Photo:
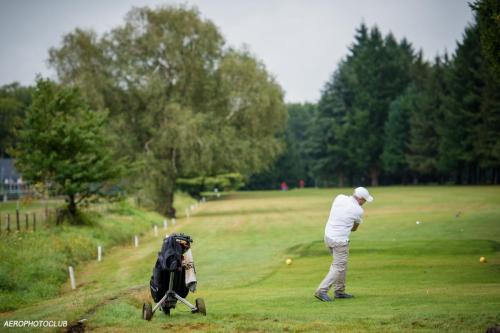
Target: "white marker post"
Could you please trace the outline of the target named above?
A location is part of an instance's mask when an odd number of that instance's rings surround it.
[[[75,279],[73,267],[71,266],[69,266],[68,269],[69,269],[69,273],[70,279],[71,289],[76,289]]]
[[[167,218],[166,220],[165,218],[163,222],[164,230],[167,230],[168,226]]]
[[[134,244],[136,248],[139,246],[139,239],[137,235],[135,236],[134,237]]]
[[[102,246],[99,245],[97,248],[97,260],[99,263],[102,259]]]
[[[174,217],[172,220],[172,224],[175,225],[176,224],[176,220]]]
[[[158,235],[158,229],[157,225],[154,225],[154,229],[153,227],[154,232],[154,236],[157,237]]]

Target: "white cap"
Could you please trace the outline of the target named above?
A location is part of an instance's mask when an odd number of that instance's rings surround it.
[[[359,187],[354,190],[354,196],[365,199],[368,202],[372,202],[374,199],[369,193],[367,189],[363,187]]]

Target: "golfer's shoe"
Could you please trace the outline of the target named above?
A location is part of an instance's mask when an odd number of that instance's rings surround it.
[[[332,302],[333,300],[329,297],[327,293],[321,292],[316,292],[314,295],[315,297],[321,301],[326,302]]]
[[[353,298],[354,296],[350,294],[344,293],[346,292],[335,292],[334,297],[336,299],[342,299]]]

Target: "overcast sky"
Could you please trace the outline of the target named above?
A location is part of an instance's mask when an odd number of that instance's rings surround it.
[[[267,68],[276,78],[286,92],[285,98],[287,102],[315,102],[320,98],[321,90],[340,60],[348,51],[348,46],[352,43],[355,30],[363,21],[369,26],[377,25],[384,34],[390,31],[399,39],[405,37],[418,49],[423,49],[425,57],[430,59],[446,50],[453,53],[457,40],[461,40],[464,27],[474,19],[466,0],[236,0],[199,0],[177,1],[129,0],[0,0],[0,85],[17,81],[24,85],[33,84],[36,74],[55,78],[54,72],[47,66],[48,48],[59,45],[63,35],[76,27],[90,28],[101,34],[122,23],[124,15],[134,6],[146,6],[155,7],[160,4],[185,4],[197,6],[204,18],[212,20],[224,35],[228,45],[239,47],[246,44],[255,55],[264,62]]]

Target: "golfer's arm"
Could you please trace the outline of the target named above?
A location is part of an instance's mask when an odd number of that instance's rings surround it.
[[[353,232],[357,230],[360,224],[355,222],[354,222],[353,226],[351,230]]]

